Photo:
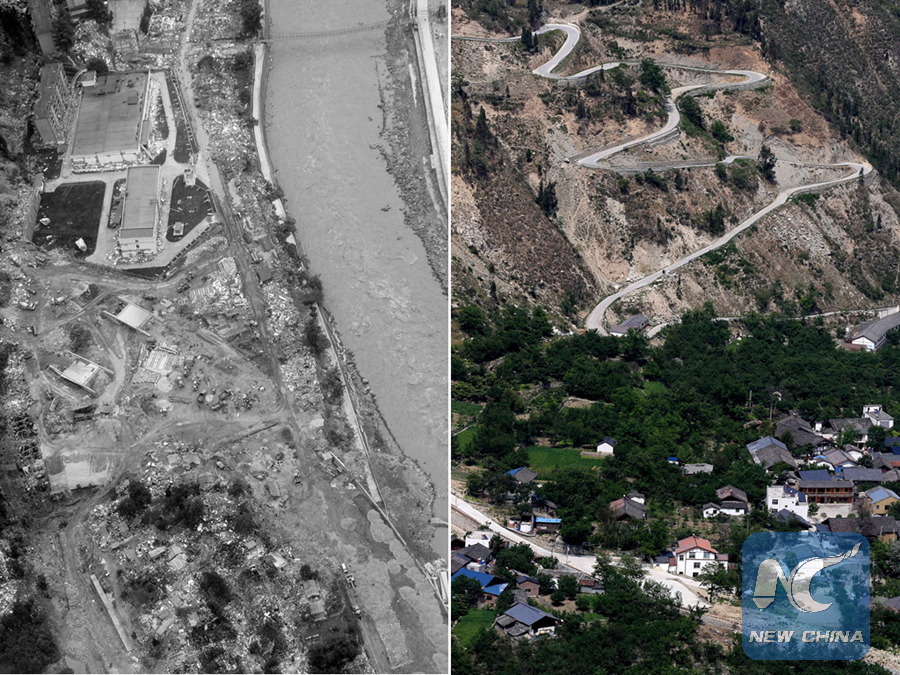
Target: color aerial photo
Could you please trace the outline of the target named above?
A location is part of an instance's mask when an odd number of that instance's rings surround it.
[[[455,674],[520,673],[900,673],[900,668],[900,339],[900,5],[876,0],[451,0],[451,663]],[[851,658],[811,645],[775,660],[753,660],[742,637],[742,612],[768,612],[773,598],[754,597],[741,549],[749,537],[796,542],[770,583],[776,606],[805,559],[859,574],[807,586],[816,607],[851,607],[844,615],[865,616]],[[784,614],[773,613],[767,628],[785,629]],[[825,542],[825,559],[803,541]],[[851,536],[853,548],[828,547]],[[830,642],[841,637],[815,624]]]
[[[1,0],[0,13],[0,673],[448,673],[449,665],[448,427],[449,7],[434,0]]]

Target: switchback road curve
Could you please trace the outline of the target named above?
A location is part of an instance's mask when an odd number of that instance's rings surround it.
[[[601,300],[585,319],[585,327],[606,335],[604,323],[606,312],[614,302],[656,282],[665,276],[729,242],[735,237],[784,204],[793,196],[805,193],[815,193],[868,176],[874,170],[868,162],[840,162],[832,164],[790,162],[797,165],[818,168],[848,168],[848,173],[840,178],[781,189],[773,201],[706,246],[630,284]],[[674,88],[664,101],[668,119],[662,128],[612,147],[578,154],[570,159],[587,168],[604,169],[613,168],[601,163],[614,155],[638,145],[663,142],[678,137],[681,115],[675,102],[683,95],[697,95],[717,90],[730,89],[746,90],[765,86],[771,82],[766,74],[747,70],[720,70],[661,63],[664,67],[714,75],[743,77],[741,81],[726,83],[709,83],[689,85]],[[549,23],[536,30],[535,35],[558,30],[566,34],[565,41],[558,51],[545,63],[531,72],[537,76],[561,82],[576,84],[583,82],[591,75],[602,70],[610,70],[622,65],[636,65],[636,61],[614,61],[601,64],[568,76],[557,75],[553,72],[574,50],[581,37],[581,31],[576,25],[567,23]],[[453,35],[452,39],[485,42],[515,42],[521,38],[475,38]],[[717,161],[684,161],[665,168],[686,168],[715,165]],[[727,164],[739,159],[756,159],[749,157],[729,156],[720,162]],[[622,171],[628,167],[616,167]]]

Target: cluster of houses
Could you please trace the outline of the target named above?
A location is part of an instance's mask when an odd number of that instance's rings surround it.
[[[775,436],[766,436],[746,445],[751,460],[768,471],[777,465],[788,466],[783,484],[768,486],[764,507],[779,520],[798,524],[809,531],[832,532],[859,532],[871,538],[894,540],[897,535],[897,523],[888,515],[890,506],[899,500],[896,493],[881,484],[900,481],[900,438],[888,436],[882,448],[859,449],[868,441],[869,430],[874,426],[892,430],[894,421],[879,405],[866,405],[860,418],[834,419],[812,425],[793,414],[777,422]],[[745,493],[730,486],[717,490],[720,502],[703,505],[703,515],[708,518],[723,515],[734,517],[746,515],[751,509]],[[797,446],[809,448],[809,453],[804,465],[818,468],[799,470],[800,464],[788,447],[786,440]],[[847,427],[856,431],[857,441],[837,448],[834,442]],[[712,472],[710,464],[687,464],[682,469],[686,475]],[[814,504],[822,522],[814,525],[810,521],[810,507]],[[860,517],[850,517],[855,511]]]
[[[531,639],[554,635],[556,627],[562,620],[528,603],[529,599],[538,596],[540,592],[540,582],[534,577],[517,571],[513,581],[495,575],[494,555],[488,545],[493,535],[490,531],[476,531],[466,535],[464,542],[456,541],[451,546],[451,582],[463,576],[476,580],[482,588],[477,605],[483,608],[495,608],[500,594],[508,590],[512,593],[513,605],[496,617],[495,626],[497,630],[513,638]],[[555,580],[569,573],[577,579],[579,594],[600,594],[604,592],[603,582],[586,574],[572,571],[545,570]]]

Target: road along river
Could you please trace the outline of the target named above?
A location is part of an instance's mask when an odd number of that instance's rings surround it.
[[[848,173],[839,179],[783,188],[772,202],[750,216],[710,244],[630,284],[613,294],[602,299],[586,318],[585,327],[606,334],[604,325],[606,312],[614,302],[661,279],[667,274],[726,244],[735,237],[784,204],[793,196],[805,193],[820,192],[831,187],[860,179],[869,175],[873,169],[868,162],[840,162],[832,164],[789,162],[794,165],[821,168],[848,168]],[[680,113],[675,102],[681,95],[695,95],[721,89],[750,89],[764,86],[770,82],[767,75],[753,71],[708,69],[660,63],[666,67],[698,72],[707,72],[711,75],[744,77],[743,81],[728,83],[694,84],[673,89],[665,101],[667,120],[662,128],[610,148],[582,153],[573,158],[579,165],[589,168],[612,168],[601,164],[603,160],[630,148],[653,142],[664,142],[679,135]],[[562,82],[577,84],[585,81],[588,76],[601,70],[609,70],[622,65],[636,65],[637,62],[613,61],[589,68],[569,76],[556,75],[552,72],[572,53],[581,37],[580,29],[576,25],[565,23],[549,23],[536,30],[535,35],[560,30],[565,34],[565,41],[558,51],[545,63],[532,71],[537,76]],[[457,39],[487,42],[514,42],[520,38],[474,38],[452,36]],[[687,161],[669,168],[686,168],[711,165],[707,163]],[[726,164],[738,159],[755,159],[730,156],[721,161]],[[620,171],[628,167],[615,167]]]
[[[383,30],[365,30],[337,35],[301,37],[308,34],[374,24],[392,18],[385,1],[268,0],[273,37],[271,44],[272,68],[268,75],[266,115],[267,139],[278,182],[287,198],[287,209],[297,222],[297,233],[314,273],[322,279],[326,306],[334,318],[343,343],[352,354],[361,376],[368,380],[384,419],[405,454],[423,467],[439,492],[434,514],[445,521],[447,509],[447,377],[448,369],[447,298],[430,267],[422,241],[404,223],[404,203],[378,147],[383,120],[379,87],[388,77],[383,58],[387,50]],[[447,530],[437,529],[433,545],[439,556],[447,555]]]

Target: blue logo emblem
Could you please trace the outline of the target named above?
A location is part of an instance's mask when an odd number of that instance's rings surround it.
[[[851,533],[828,534],[820,533],[779,533],[764,532],[751,535],[745,540],[742,550],[742,641],[744,650],[751,658],[761,660],[859,660],[869,651],[870,577],[869,543],[862,535]]]

